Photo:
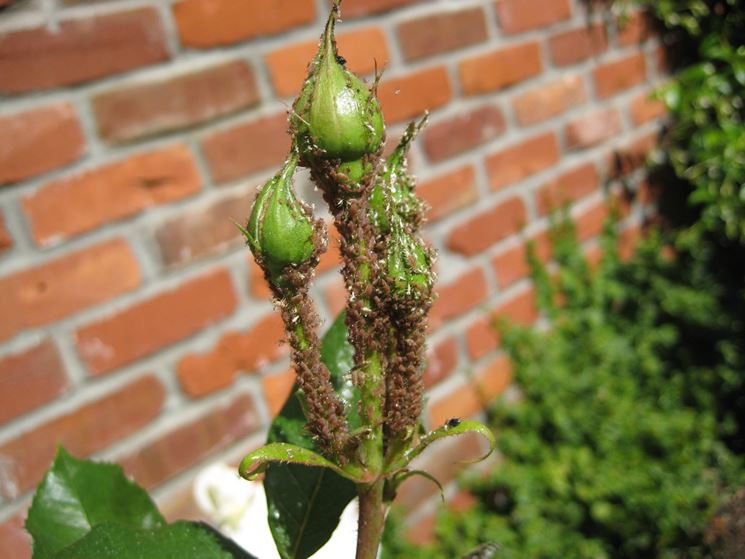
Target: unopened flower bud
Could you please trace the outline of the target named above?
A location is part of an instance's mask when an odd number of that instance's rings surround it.
[[[286,162],[282,170],[262,187],[257,196],[244,234],[257,261],[272,277],[277,278],[288,265],[301,265],[312,257],[314,250],[313,238],[314,230],[312,219],[308,216],[306,210],[296,196],[293,187],[293,175],[298,164],[298,156],[294,152]]]
[[[393,216],[391,223],[391,234],[388,247],[386,266],[389,282],[392,289],[396,294],[414,296],[429,293],[434,280],[431,268],[432,264],[430,254],[420,241],[411,235],[406,229],[399,216]]]
[[[308,76],[299,97],[294,104],[291,125],[304,164],[310,164],[315,158],[338,159],[344,162],[358,160],[367,154],[377,153],[382,142],[384,126],[380,105],[374,95],[362,81],[344,67],[343,60],[339,58],[334,37],[334,28],[339,6],[333,6],[316,58],[311,64]]]

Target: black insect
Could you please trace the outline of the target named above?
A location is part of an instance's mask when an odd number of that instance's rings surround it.
[[[449,428],[453,428],[458,426],[462,423],[460,418],[450,418],[446,423],[447,427]]]
[[[345,58],[342,56],[337,54],[336,56],[336,60],[340,65],[345,66],[347,62]]]
[[[490,559],[494,558],[497,553],[502,547],[498,544],[493,542],[489,542],[476,548],[465,555],[462,559]]]

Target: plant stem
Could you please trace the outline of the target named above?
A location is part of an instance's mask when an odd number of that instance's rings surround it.
[[[386,507],[383,500],[384,479],[380,478],[370,484],[362,484],[358,485],[359,508],[358,534],[356,559],[376,559],[384,528]]]

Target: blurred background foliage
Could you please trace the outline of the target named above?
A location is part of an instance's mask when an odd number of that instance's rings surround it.
[[[502,462],[486,475],[465,482],[478,501],[468,513],[441,512],[436,528],[437,545],[424,548],[407,544],[394,525],[389,530],[384,558],[454,558],[487,541],[502,545],[495,558],[565,559],[745,557],[745,530],[742,525],[745,495],[736,491],[745,484],[745,140],[743,121],[745,94],[745,4],[740,0],[593,0],[592,5],[620,13],[632,5],[645,7],[659,24],[674,77],[657,93],[668,106],[671,120],[648,172],[658,203],[654,225],[629,261],[619,259],[614,224],[610,222],[603,237],[604,257],[594,270],[584,258],[568,220],[553,226],[554,253],[559,267],[548,270],[534,258],[532,262],[540,306],[551,326],[543,331],[501,324],[505,347],[515,362],[515,382],[521,392],[517,403],[496,402],[488,413],[498,436]]]

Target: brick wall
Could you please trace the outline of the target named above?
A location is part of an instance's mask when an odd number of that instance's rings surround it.
[[[28,557],[27,542],[18,529],[30,496],[60,442],[74,453],[121,461],[129,473],[163,498],[182,491],[200,465],[219,456],[233,461],[258,443],[292,383],[279,319],[272,312],[265,284],[230,220],[246,218],[256,186],[273,173],[287,151],[286,108],[298,89],[325,17],[326,0],[0,0],[0,455],[0,557]],[[387,67],[380,93],[391,137],[427,108],[432,121],[413,149],[413,167],[420,180],[419,192],[431,206],[426,234],[439,250],[439,297],[432,312],[427,415],[429,424],[479,413],[482,396],[495,397],[510,384],[509,365],[489,324],[490,312],[529,322],[537,318],[523,255],[526,237],[536,239],[543,258],[551,258],[546,240],[547,214],[553,205],[572,201],[580,236],[592,253],[605,215],[604,191],[618,179],[628,182],[654,142],[662,107],[646,97],[664,69],[660,45],[638,13],[623,31],[603,25],[601,14],[587,15],[582,0],[346,0],[338,43],[352,70],[369,75],[377,65]],[[344,302],[333,249],[323,263],[314,292],[323,316],[330,319]],[[412,483],[401,499],[414,508],[432,496],[431,488]],[[474,446],[467,440],[447,449],[441,460]],[[638,212],[627,217],[627,241],[635,237]],[[447,479],[455,470],[440,463],[438,471]]]

